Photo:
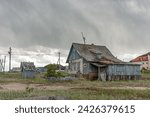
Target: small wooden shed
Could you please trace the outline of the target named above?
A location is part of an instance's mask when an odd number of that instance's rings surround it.
[[[21,62],[20,69],[21,67],[21,73],[23,78],[34,78],[36,74],[36,70],[35,66],[33,62]]]

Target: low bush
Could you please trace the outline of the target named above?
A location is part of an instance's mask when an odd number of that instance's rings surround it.
[[[57,65],[55,64],[49,64],[47,67],[47,71],[46,76],[49,77],[56,77],[57,75],[56,71],[57,67]]]
[[[46,77],[65,77],[70,75],[66,72],[62,71],[57,71],[57,66],[59,65],[54,64],[50,64],[47,66],[47,70]]]
[[[66,72],[62,71],[58,71],[56,74],[58,74],[55,76],[60,77],[65,77],[70,75]]]

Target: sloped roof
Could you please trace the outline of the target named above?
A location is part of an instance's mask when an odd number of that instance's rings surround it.
[[[150,55],[150,52],[147,53],[142,55],[139,57],[144,56]]]
[[[148,61],[148,55],[150,55],[150,52],[147,53],[142,55],[141,55],[131,60],[130,62],[137,62]]]
[[[21,66],[20,64],[21,69],[28,70],[35,70],[35,66],[33,62],[21,62]]]
[[[116,63],[121,63],[122,61],[113,56],[111,52],[108,50],[106,46],[102,46],[91,44],[92,45],[87,44],[83,44],[73,43],[72,46],[78,53],[78,54],[86,60],[90,62],[100,62],[105,64]],[[67,61],[68,63],[68,58]],[[70,53],[69,54],[70,56]],[[69,59],[69,56],[68,57]]]

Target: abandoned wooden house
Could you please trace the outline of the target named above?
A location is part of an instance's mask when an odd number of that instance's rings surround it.
[[[21,73],[23,78],[34,78],[36,73],[36,71],[35,66],[33,62],[21,62],[20,69],[21,67]]]
[[[70,50],[68,57],[66,62],[69,63],[69,69],[70,73],[75,74],[80,74],[84,77],[90,80],[100,80],[104,81],[108,80],[125,79],[132,79],[139,78],[140,76],[140,65],[138,64],[126,63],[120,60],[113,56],[111,52],[105,46],[101,46],[92,44],[91,45],[87,44],[83,44],[73,43]]]

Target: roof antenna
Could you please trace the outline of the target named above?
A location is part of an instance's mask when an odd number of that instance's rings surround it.
[[[81,32],[84,43],[85,46],[86,43],[86,38],[84,36],[83,32]]]

